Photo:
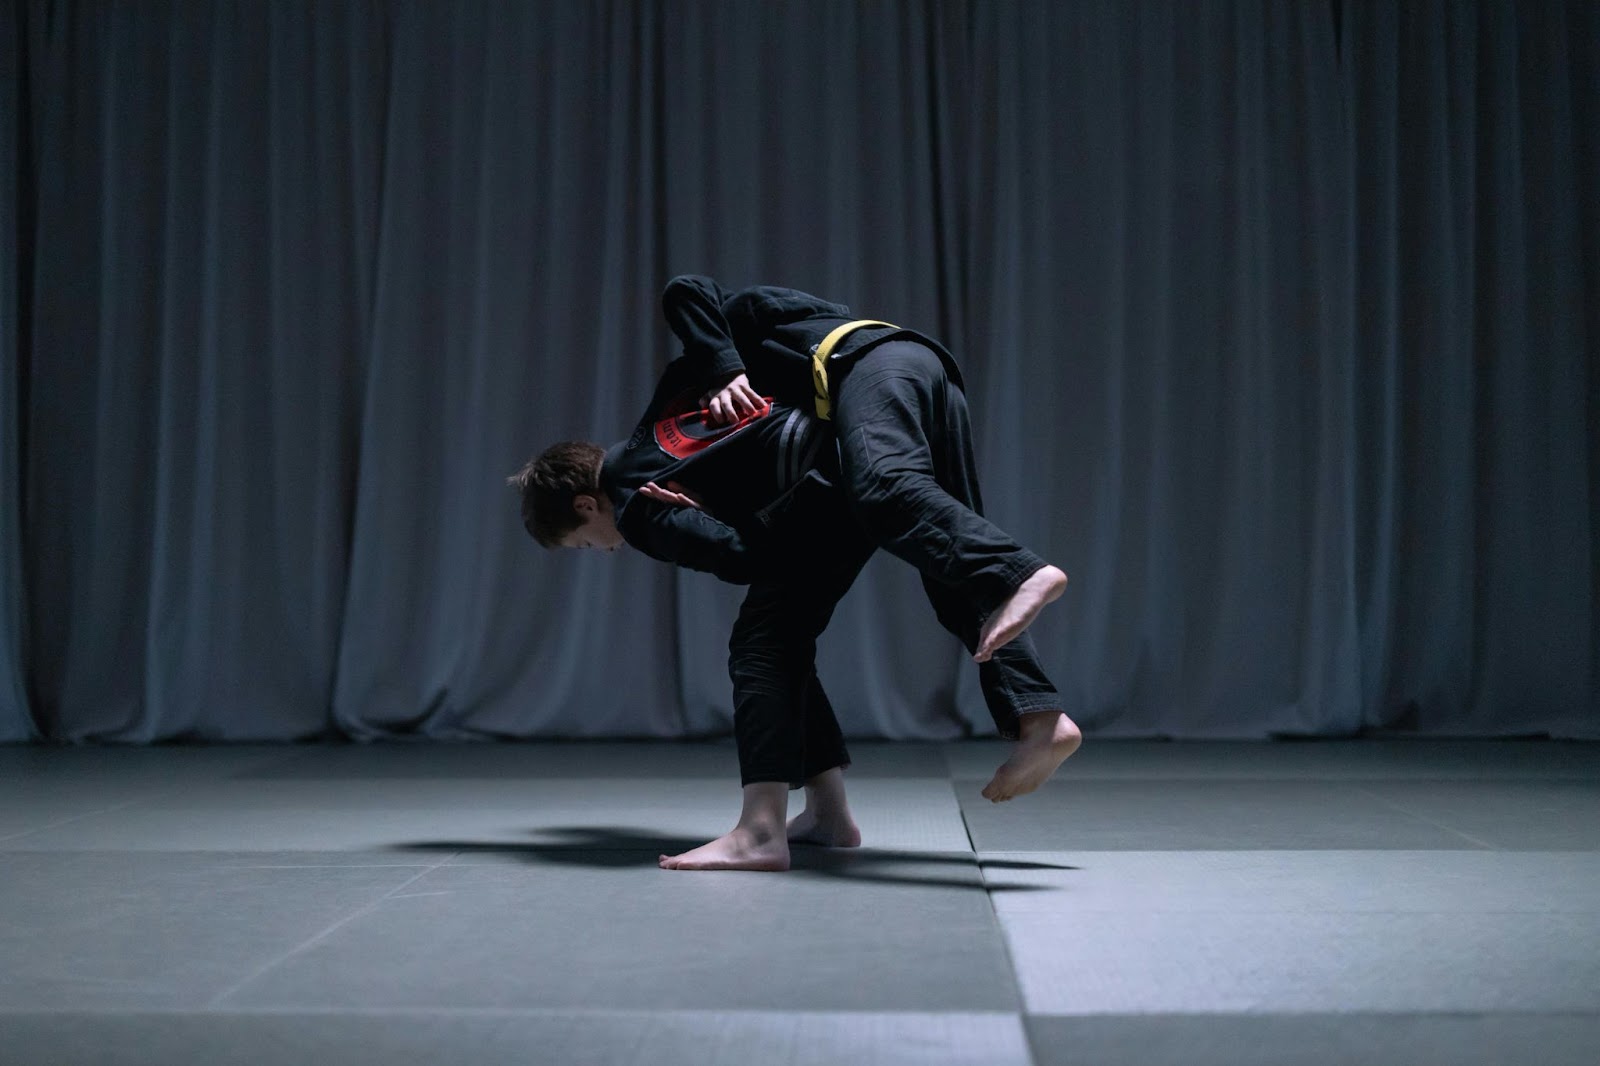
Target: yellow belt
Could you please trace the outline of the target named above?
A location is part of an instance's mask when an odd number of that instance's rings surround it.
[[[844,324],[832,330],[812,353],[816,412],[820,419],[831,420],[831,403],[826,362],[846,336],[860,328],[878,326],[897,328],[890,323],[873,320],[855,320]]]

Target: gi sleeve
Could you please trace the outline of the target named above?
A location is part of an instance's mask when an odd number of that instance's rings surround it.
[[[754,550],[738,531],[699,510],[662,503],[642,496],[634,496],[627,504],[619,522],[619,530],[630,545],[655,559],[713,575],[726,583],[746,585],[753,581],[757,567]]]
[[[745,367],[723,313],[723,305],[728,295],[713,278],[699,275],[683,275],[670,280],[662,294],[662,311],[669,325],[682,344],[686,376],[691,380],[720,381],[744,372]]]
[[[722,309],[732,337],[741,342],[757,343],[775,327],[814,317],[849,318],[850,312],[846,305],[835,303],[799,290],[773,286],[755,286],[732,294],[724,299]]]

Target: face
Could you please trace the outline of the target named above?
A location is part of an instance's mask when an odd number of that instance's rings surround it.
[[[578,527],[560,540],[562,547],[592,549],[614,553],[625,542],[616,527],[614,512],[609,500],[581,495],[574,500],[574,508],[581,520]]]

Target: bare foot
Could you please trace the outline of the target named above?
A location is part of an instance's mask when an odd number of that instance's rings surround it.
[[[820,818],[808,808],[788,823],[787,838],[790,843],[804,843],[832,847],[859,847],[861,842],[861,835],[858,827],[848,815]]]
[[[759,832],[743,827],[737,827],[729,833],[700,847],[675,856],[661,855],[658,860],[659,868],[681,870],[734,870],[787,871],[790,867],[788,842],[783,835],[771,832]]]
[[[1060,597],[1068,583],[1068,576],[1057,567],[1047,565],[1026,579],[1022,586],[988,618],[981,630],[978,646],[973,656],[975,662],[989,661],[995,651],[1021,634],[1034,620],[1044,606]]]
[[[1033,791],[1049,778],[1064,760],[1077,750],[1081,743],[1081,733],[1073,722],[1063,713],[1037,712],[1021,716],[1021,737],[1013,754],[996,772],[980,794],[994,802],[1002,802]]]

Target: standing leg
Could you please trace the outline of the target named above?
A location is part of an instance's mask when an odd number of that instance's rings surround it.
[[[815,673],[815,641],[873,549],[850,518],[835,490],[825,495],[839,503],[831,508],[818,502],[808,507],[780,546],[777,557],[794,561],[780,576],[752,584],[731,635],[729,669],[734,688],[735,734],[746,801],[739,824],[728,835],[678,856],[661,856],[660,865],[668,869],[788,869],[788,836],[784,823],[788,790],[810,781],[833,795],[832,775],[850,763],[839,726]],[[830,809],[829,832],[839,830],[836,809]],[[842,800],[842,774],[837,791]]]
[[[739,822],[732,831],[703,846],[675,856],[659,855],[658,866],[662,869],[689,870],[744,870],[780,872],[789,869],[789,853],[784,827],[788,789],[783,783],[762,782],[744,786],[743,805]]]
[[[836,847],[858,847],[862,837],[850,811],[845,791],[843,770],[850,765],[836,717],[814,672],[806,699],[807,740],[806,745],[806,808],[787,824],[787,838],[792,843],[805,843]]]
[[[784,638],[783,609],[785,590],[778,582],[756,582],[747,593],[730,640],[730,671],[734,679],[735,729],[744,799],[739,821],[731,831],[706,844],[675,856],[661,855],[657,861],[661,869],[786,871],[791,863],[785,828],[790,780],[799,773],[803,738],[800,706],[803,702],[803,680],[810,671],[810,660],[803,650],[789,645]]]
[[[842,770],[849,767],[850,759],[843,735],[833,708],[813,665],[804,696],[804,741],[802,778],[807,781],[830,769]]]

